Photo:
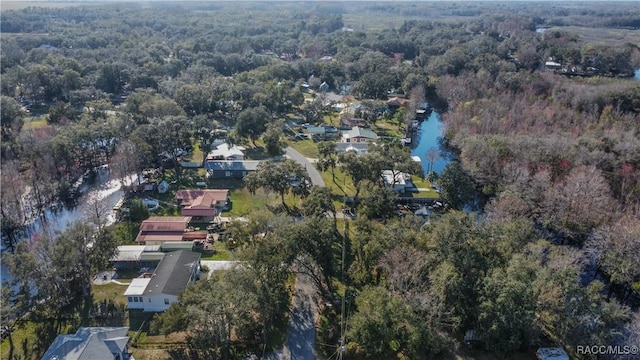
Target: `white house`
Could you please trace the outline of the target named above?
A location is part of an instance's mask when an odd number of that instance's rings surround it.
[[[194,283],[200,271],[200,253],[183,250],[166,253],[152,274],[146,274],[142,277],[133,280],[125,292],[129,309],[135,309],[142,310],[146,312],[162,312],[167,310],[171,304],[177,301],[179,294],[183,292],[188,285]]]
[[[408,189],[411,189],[415,187],[411,180],[411,175],[406,173],[400,172],[395,172],[391,170],[383,170],[382,175],[386,186],[389,187],[398,192],[403,193]]]
[[[337,153],[341,153],[349,151],[353,151],[354,152],[358,155],[360,155],[364,154],[368,152],[369,144],[368,142],[356,143],[348,143],[336,142],[336,151]]]
[[[246,150],[244,147],[235,145],[231,146],[226,142],[219,145],[207,155],[207,160],[244,160],[245,156],[244,151]]]

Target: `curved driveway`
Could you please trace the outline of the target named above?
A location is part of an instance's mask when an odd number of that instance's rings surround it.
[[[286,148],[286,156],[291,159],[304,166],[309,174],[312,184],[315,185],[324,187],[325,183],[320,174],[313,164],[305,157],[295,149],[290,146]]]

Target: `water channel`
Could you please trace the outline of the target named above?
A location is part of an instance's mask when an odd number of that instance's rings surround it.
[[[25,231],[25,241],[34,242],[44,234],[55,236],[56,232],[63,232],[69,224],[87,217],[90,209],[90,204],[96,201],[100,201],[106,211],[107,223],[113,223],[115,220],[115,212],[112,210],[115,205],[124,195],[122,188],[122,182],[114,177],[107,167],[100,167],[95,173],[95,177],[85,182],[81,187],[81,189],[84,195],[80,197],[76,206],[72,207],[62,207],[58,209],[50,209],[46,210],[43,216],[36,219],[29,225]],[[0,268],[0,281],[11,280],[12,276],[8,272],[4,264]],[[130,177],[125,180],[126,183],[133,181],[133,177]]]
[[[411,155],[420,157],[425,176],[429,171],[429,167],[437,173],[441,173],[444,168],[450,161],[450,160],[441,147],[440,140],[442,136],[443,126],[439,115],[434,109],[428,119],[424,120],[419,126],[416,138],[417,145],[411,150]],[[438,156],[435,161],[431,165],[428,159],[427,153],[432,149],[437,150]]]

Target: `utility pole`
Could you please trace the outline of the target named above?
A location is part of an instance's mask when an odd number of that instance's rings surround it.
[[[346,264],[346,242],[349,230],[348,219],[345,218],[344,227],[344,231],[342,243],[342,262],[341,267],[342,277],[342,281],[345,286],[344,294],[342,298],[341,311],[341,321],[340,323],[341,331],[339,347],[338,351],[339,351],[337,359],[342,360],[346,347],[345,341],[346,331],[346,319],[345,314],[346,308],[345,303],[346,297],[348,293],[348,288],[346,284],[346,275],[345,270]]]

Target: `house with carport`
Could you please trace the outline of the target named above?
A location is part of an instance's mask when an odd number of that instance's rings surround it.
[[[153,273],[145,273],[140,277],[132,280],[124,294],[126,298],[129,310],[141,310],[145,312],[162,312],[167,310],[172,304],[178,300],[178,296],[185,290],[188,285],[192,284],[198,279],[201,267],[200,261],[201,253],[185,250],[180,250],[166,253],[156,268]]]

